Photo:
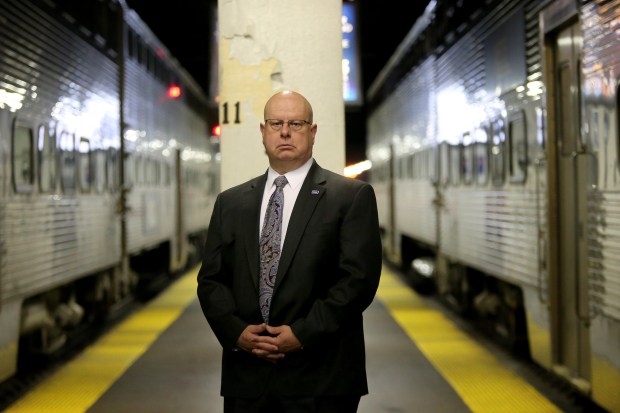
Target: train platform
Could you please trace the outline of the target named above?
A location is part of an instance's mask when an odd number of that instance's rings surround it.
[[[504,354],[468,332],[445,311],[426,298],[419,296],[390,268],[384,267],[377,297],[365,313],[367,360],[370,394],[361,398],[359,413],[436,412],[456,413],[461,412],[579,412],[567,401],[524,374],[521,367]],[[142,308],[128,317],[71,361],[60,368],[9,407],[6,412],[82,412],[97,413],[149,412],[220,413],[224,402],[219,395],[221,349],[202,314],[196,295],[197,268],[186,274]]]

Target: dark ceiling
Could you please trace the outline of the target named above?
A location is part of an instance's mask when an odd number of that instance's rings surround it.
[[[129,6],[135,10],[173,54],[206,91],[209,77],[210,36],[214,30],[210,25],[210,13],[216,13],[217,0],[185,0],[165,1],[165,6],[157,5],[152,0],[126,0]],[[405,6],[397,3],[372,0],[353,1],[358,7],[360,55],[363,87],[365,91],[408,32],[417,18],[423,11],[429,1],[419,1],[411,2]]]

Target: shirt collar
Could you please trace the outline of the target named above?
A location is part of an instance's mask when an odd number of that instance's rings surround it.
[[[301,186],[307,175],[312,165],[313,161],[313,156],[308,161],[298,168],[292,171],[287,172],[284,176],[286,176],[289,185],[294,189]],[[277,173],[271,166],[268,169],[268,174],[266,184],[266,188],[270,188],[273,186],[275,179],[281,174]]]

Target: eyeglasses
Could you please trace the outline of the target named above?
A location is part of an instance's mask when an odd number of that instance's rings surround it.
[[[300,131],[302,127],[306,124],[311,125],[312,123],[308,121],[304,120],[291,120],[287,121],[274,119],[266,119],[265,122],[272,130],[276,131],[280,131],[285,123],[293,131]]]

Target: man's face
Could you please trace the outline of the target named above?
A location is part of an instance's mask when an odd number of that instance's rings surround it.
[[[260,128],[263,139],[263,143],[271,165],[275,170],[282,174],[295,169],[304,164],[312,155],[312,150],[317,129],[317,125],[302,122],[309,121],[310,113],[302,98],[294,94],[275,96],[269,101],[265,109],[265,117],[269,122],[261,123]],[[289,125],[288,121],[302,121],[301,127],[297,130]],[[283,121],[282,125],[274,121]],[[275,122],[275,128],[271,127]]]

